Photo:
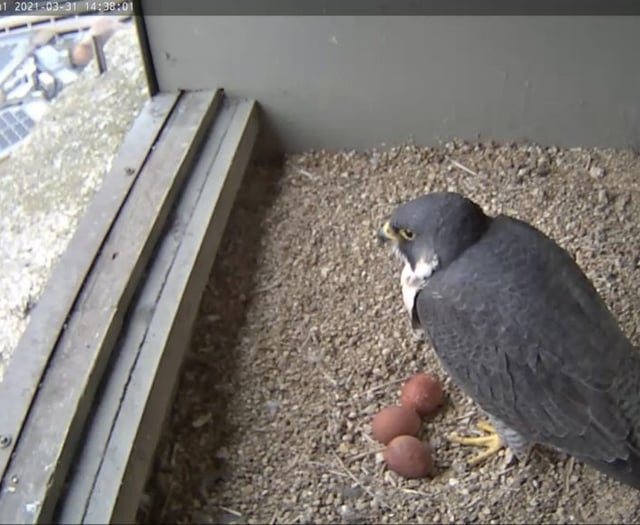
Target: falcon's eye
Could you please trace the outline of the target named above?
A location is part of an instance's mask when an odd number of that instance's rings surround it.
[[[408,241],[409,241],[413,240],[415,235],[413,231],[406,229],[399,229],[398,234],[404,239]]]

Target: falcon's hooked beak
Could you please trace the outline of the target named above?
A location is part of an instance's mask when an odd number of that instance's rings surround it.
[[[378,230],[377,234],[378,244],[381,245],[388,241],[393,240],[398,240],[398,234],[394,230],[389,221],[386,221]]]

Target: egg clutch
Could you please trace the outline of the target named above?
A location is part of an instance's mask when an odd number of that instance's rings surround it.
[[[433,466],[432,454],[429,445],[418,438],[422,423],[421,418],[434,413],[443,403],[443,390],[442,385],[438,378],[428,373],[420,373],[413,376],[401,387],[400,405],[382,408],[372,419],[372,433],[374,438],[386,446],[383,455],[384,461],[389,469],[406,478],[419,478],[426,477],[430,472]]]

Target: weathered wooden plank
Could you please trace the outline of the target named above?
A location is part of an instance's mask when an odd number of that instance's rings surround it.
[[[3,402],[3,407],[0,411],[0,435],[8,437],[9,445],[0,449],[0,480],[4,474],[28,411],[48,362],[81,287],[111,227],[166,121],[178,98],[178,94],[165,94],[148,101],[126,136],[123,144],[101,186],[89,204],[67,248],[55,266],[40,299],[32,310],[28,324],[15,350],[0,387],[0,398]]]
[[[192,218],[212,166],[216,161],[230,124],[236,113],[236,106],[225,103],[217,115],[208,138],[181,197],[137,299],[127,315],[128,323],[118,342],[119,351],[111,366],[85,432],[83,446],[74,460],[74,467],[67,482],[68,486],[57,510],[55,521],[59,523],[79,523],[83,520],[109,441],[113,427],[118,416],[122,401],[148,330],[149,325],[175,259],[178,249],[185,238],[185,232]],[[214,208],[218,201],[214,200],[209,203]],[[128,436],[120,436],[125,443]],[[215,254],[211,253],[212,260]]]
[[[228,107],[233,115],[214,161],[209,167],[207,181],[175,258],[143,340],[139,345],[139,354],[120,404],[118,415],[112,430],[99,474],[94,483],[83,523],[124,523],[133,521],[157,445],[164,420],[172,399],[184,355],[205,286],[236,194],[251,154],[257,134],[257,117],[254,104],[248,101],[239,101]]]
[[[125,313],[152,253],[171,208],[194,161],[204,133],[212,121],[220,97],[211,92],[191,92],[181,97],[112,228],[83,288],[34,401],[3,482],[0,500],[0,520],[21,523],[36,523],[49,522],[94,398],[96,390],[121,328]]]

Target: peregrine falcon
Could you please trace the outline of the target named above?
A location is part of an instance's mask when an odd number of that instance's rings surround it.
[[[403,300],[415,326],[419,325],[427,335],[445,370],[456,384],[488,414],[490,421],[477,425],[488,434],[480,437],[452,437],[453,442],[484,446],[488,450],[470,461],[477,464],[506,445],[517,457],[536,444],[558,449],[629,485],[640,488],[640,355],[625,336],[597,291],[571,256],[542,232],[521,220],[505,215],[489,216],[474,202],[456,193],[439,192],[427,194],[398,206],[377,233],[381,241],[391,241],[393,250],[404,263],[401,279]]]

